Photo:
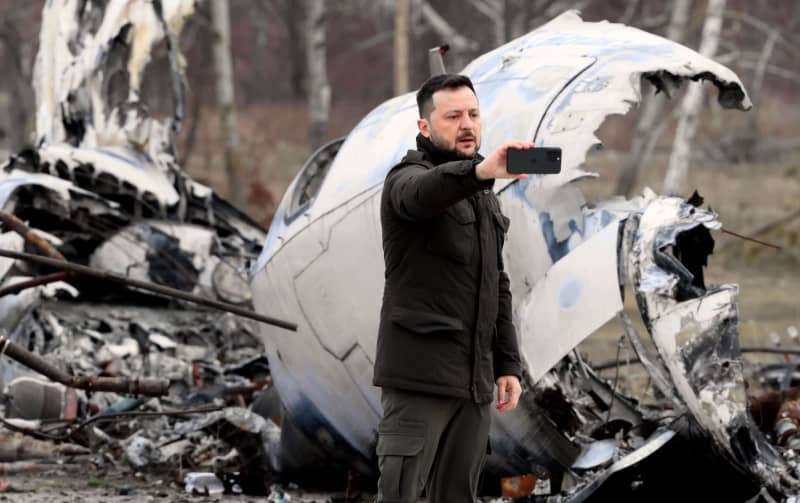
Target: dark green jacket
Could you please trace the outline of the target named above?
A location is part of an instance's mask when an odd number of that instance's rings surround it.
[[[418,139],[418,150],[410,150],[404,159],[388,173],[383,187],[381,214],[386,279],[380,321],[373,381],[375,385],[467,398],[480,402],[492,401],[495,378],[504,375],[522,376],[517,340],[511,317],[511,299],[508,276],[503,270],[501,253],[509,221],[501,212],[499,203],[492,190],[493,180],[482,182],[476,178],[474,168],[480,158],[435,164],[430,161],[435,155],[425,148],[431,143]]]

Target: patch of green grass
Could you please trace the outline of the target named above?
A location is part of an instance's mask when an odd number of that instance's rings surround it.
[[[87,487],[92,488],[99,488],[104,486],[104,482],[98,479],[92,477],[88,479],[86,483]]]

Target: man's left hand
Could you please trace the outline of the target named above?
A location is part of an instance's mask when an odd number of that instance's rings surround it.
[[[502,412],[510,411],[516,408],[522,391],[520,383],[516,376],[501,376],[496,380],[497,388],[497,400],[496,409]]]

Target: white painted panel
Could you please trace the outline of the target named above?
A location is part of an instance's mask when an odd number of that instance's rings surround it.
[[[618,225],[609,225],[554,264],[523,301],[518,312],[519,326],[521,338],[521,350],[526,361],[530,375],[536,381],[583,340],[623,309],[622,300],[618,284],[617,257]]]

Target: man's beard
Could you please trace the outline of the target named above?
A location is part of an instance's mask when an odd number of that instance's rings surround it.
[[[456,142],[466,137],[472,138],[475,143],[475,149],[473,154],[468,155],[454,148],[450,148],[442,141],[438,138],[434,130],[431,127],[430,131],[431,135],[430,138],[431,142],[436,148],[441,156],[447,158],[452,158],[452,160],[471,160],[480,148],[479,140],[473,135],[462,135],[461,137],[457,137]]]

